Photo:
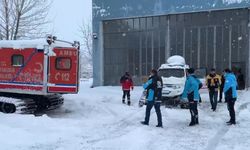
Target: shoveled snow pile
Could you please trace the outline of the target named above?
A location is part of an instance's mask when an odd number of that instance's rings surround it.
[[[142,150],[160,150],[164,149],[175,150],[223,150],[227,149],[238,150],[248,150],[250,145],[250,99],[250,92],[240,92],[240,97],[236,104],[237,116],[237,126],[226,126],[225,122],[229,120],[227,108],[225,103],[219,103],[217,112],[212,112],[208,98],[207,93],[202,94],[203,103],[199,105],[200,125],[193,127],[187,127],[190,120],[190,115],[188,110],[169,108],[162,107],[163,121],[164,128],[156,128],[157,121],[153,108],[149,126],[144,126],[138,123],[144,119],[145,111],[145,107],[139,108],[137,104],[142,91],[142,87],[137,87],[131,92],[132,96],[132,106],[128,106],[121,103],[121,96],[122,92],[120,87],[107,87],[89,88],[91,85],[91,81],[82,81],[79,95],[65,95],[65,105],[60,109],[38,117],[31,115],[18,115],[16,114],[8,115],[0,113],[0,139],[1,149],[6,150]]]

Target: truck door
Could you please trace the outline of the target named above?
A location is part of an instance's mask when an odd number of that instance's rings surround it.
[[[48,71],[48,92],[51,93],[76,93],[78,92],[79,82],[79,52],[77,48],[54,48],[54,50],[53,50],[55,54],[54,56],[49,56]]]

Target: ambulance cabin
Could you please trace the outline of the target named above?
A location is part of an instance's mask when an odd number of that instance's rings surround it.
[[[6,41],[0,41],[0,92],[3,93],[31,94],[34,95],[46,95],[58,93],[62,94],[69,93],[78,93],[79,65],[79,42],[71,43],[63,41],[56,40],[56,38],[47,38],[49,39],[28,40]]]

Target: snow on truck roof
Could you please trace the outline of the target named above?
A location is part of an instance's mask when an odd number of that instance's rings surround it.
[[[188,65],[184,65],[174,64],[162,64],[160,68],[159,67],[160,71],[162,69],[187,69],[190,67]]]
[[[44,46],[49,45],[46,39],[46,38],[42,39],[28,40],[0,40],[0,48],[11,48],[18,49],[31,48],[44,49]],[[51,46],[56,47],[73,47],[72,44],[66,42],[58,41],[54,41],[51,45]]]
[[[185,60],[182,56],[176,55],[172,56],[167,59],[167,64],[172,64],[181,65],[185,65],[186,64]]]
[[[185,60],[182,56],[176,55],[169,57],[166,62],[166,64],[162,64],[160,68],[158,69],[172,69],[170,68],[176,69],[180,69],[189,68],[188,64],[187,66]]]

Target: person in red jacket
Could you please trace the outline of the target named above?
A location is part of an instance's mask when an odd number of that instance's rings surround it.
[[[127,104],[129,105],[131,104],[130,97],[130,89],[134,90],[133,89],[133,82],[131,77],[129,73],[130,72],[125,72],[125,74],[121,77],[120,82],[122,86],[123,94],[122,101],[125,105],[125,99],[127,95]]]

